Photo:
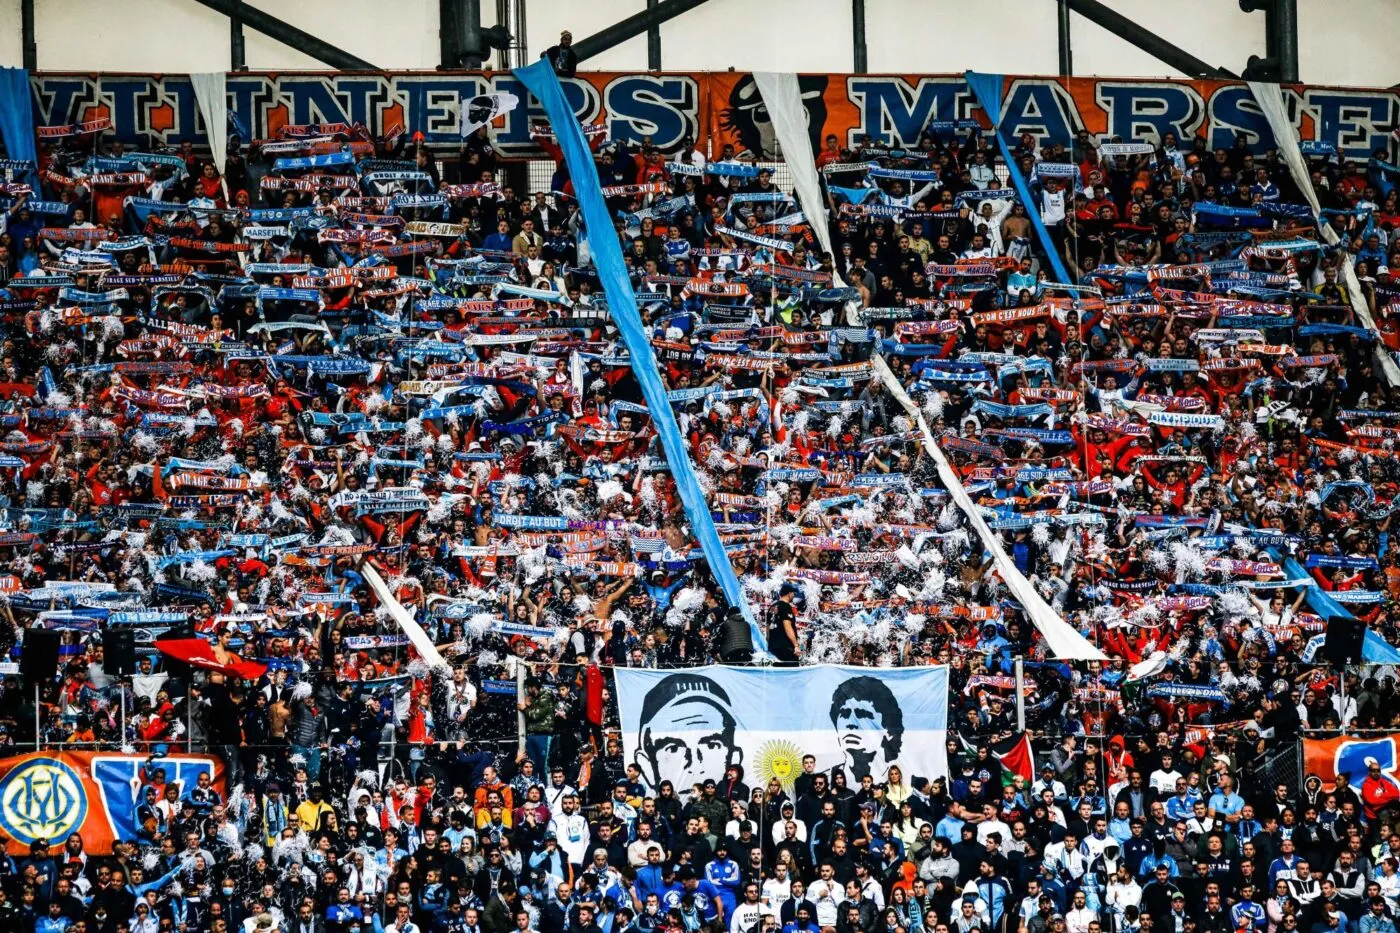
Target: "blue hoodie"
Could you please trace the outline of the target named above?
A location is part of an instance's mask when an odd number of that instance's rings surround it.
[[[726,917],[732,916],[736,905],[738,892],[742,883],[742,875],[739,865],[733,860],[727,857],[722,859],[716,858],[706,865],[703,884],[706,880],[716,886],[718,894],[724,905],[724,912]]]

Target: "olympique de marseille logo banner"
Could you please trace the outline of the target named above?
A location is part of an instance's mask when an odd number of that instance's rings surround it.
[[[71,834],[80,833],[90,854],[108,854],[115,840],[134,840],[138,833],[138,803],[143,800],[146,787],[162,786],[173,783],[183,798],[187,789],[195,786],[200,774],[208,773],[221,798],[225,797],[224,763],[215,756],[175,755],[153,761],[144,756],[85,751],[45,751],[0,759],[0,828],[8,838],[7,847],[10,854],[28,854],[31,843],[42,839],[58,847]]]

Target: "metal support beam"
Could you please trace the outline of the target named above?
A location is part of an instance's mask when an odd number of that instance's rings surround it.
[[[852,0],[853,71],[858,74],[868,72],[868,59],[866,33],[865,0]]]
[[[1297,18],[1297,0],[1276,0],[1274,32],[1277,49],[1280,77],[1282,83],[1299,83],[1299,40]]]
[[[460,4],[454,0],[439,0],[439,59],[438,70],[451,69],[458,57],[456,33],[456,24],[457,8]]]
[[[1071,32],[1071,20],[1070,11],[1067,0],[1058,0],[1058,36],[1059,70],[1060,76],[1069,76],[1073,75]]]
[[[458,29],[457,22],[460,10],[460,0],[439,0],[439,69],[448,69],[456,67],[460,54],[458,47]]]
[[[648,59],[648,69],[652,71],[659,71],[661,67],[662,54],[659,24],[652,24],[647,29]],[[660,0],[646,0],[646,9],[649,14],[654,15]]]
[[[466,13],[464,0],[439,0],[439,11],[440,69],[454,69],[462,67],[463,46],[466,36]]]
[[[32,72],[38,68],[34,0],[21,0],[22,54],[23,67]]]
[[[237,72],[247,70],[246,57],[246,44],[243,27],[241,16],[230,16],[230,70]],[[235,4],[240,7],[244,4],[240,0],[235,0]]]
[[[496,24],[507,29],[511,37],[509,48],[497,50],[500,69],[506,70],[527,65],[526,10],[525,0],[496,0]]]
[[[230,17],[239,19],[246,25],[310,56],[336,69],[349,70],[379,70],[372,63],[351,54],[252,6],[247,5],[238,0],[194,0],[200,4]]]
[[[496,0],[496,24],[509,28],[513,35],[514,32],[511,11],[511,0]],[[498,66],[501,70],[509,70],[517,66],[513,56],[511,48],[497,50]]]
[[[1212,66],[1177,46],[1163,39],[1097,0],[1064,0],[1070,9],[1190,77],[1202,77],[1223,78],[1237,76],[1225,69]]]
[[[703,4],[707,0],[662,0],[655,7],[626,18],[572,45],[579,61],[588,59],[646,31],[653,25],[657,26]]]
[[[1025,711],[1024,670],[1022,657],[1018,656],[1014,659],[1014,678],[1016,698],[1016,709],[1017,731],[1024,733],[1026,728]],[[523,668],[523,664],[518,666]]]
[[[1250,55],[1242,76],[1248,80],[1264,81],[1274,83],[1293,83],[1299,80],[1298,63],[1297,0],[1239,0],[1239,8],[1246,13],[1263,12],[1265,19],[1265,43],[1266,51],[1264,56]]]
[[[481,68],[487,53],[481,34],[480,11],[480,0],[460,0],[459,7],[461,11],[458,27],[460,61],[455,67],[464,67],[472,69]]]
[[[527,0],[512,0],[512,22],[511,26],[512,48],[515,55],[515,65],[520,68],[529,64],[528,53],[527,26]]]

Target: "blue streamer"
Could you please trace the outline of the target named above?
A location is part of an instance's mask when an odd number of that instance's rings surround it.
[[[631,365],[662,442],[663,451],[682,498],[683,505],[711,569],[730,605],[740,609],[750,626],[756,651],[768,652],[762,630],[746,600],[712,518],[687,453],[643,325],[604,198],[595,165],[576,118],[549,61],[543,60],[513,71],[540,102],[551,123],[573,182],[593,248],[596,267],[615,323],[629,353]]]
[[[1011,153],[1003,134],[996,132],[995,137],[1012,182],[1031,221],[1041,246],[1056,276],[1055,281],[1068,284],[1072,282],[1041,218],[1039,207],[1033,202],[1027,183]],[[968,71],[964,74],[968,85],[979,103],[991,118],[994,128],[999,128],[1002,115],[1002,98],[1003,76],[999,74],[984,74]]]
[[[3,139],[7,153],[12,160],[36,162],[37,152],[29,72],[23,68],[0,68],[0,135]]]

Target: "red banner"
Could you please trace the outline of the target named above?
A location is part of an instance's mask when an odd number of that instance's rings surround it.
[[[145,756],[103,752],[62,750],[33,753],[0,759],[0,828],[7,838],[7,851],[13,855],[28,854],[31,843],[42,838],[57,847],[73,833],[81,834],[87,853],[110,854],[114,840],[135,840],[139,832],[138,811],[147,787],[156,787],[158,799],[163,796],[166,783],[176,786],[183,800],[196,785],[200,774],[208,773],[221,801],[226,795],[224,761],[213,755],[172,755],[152,762]]]

